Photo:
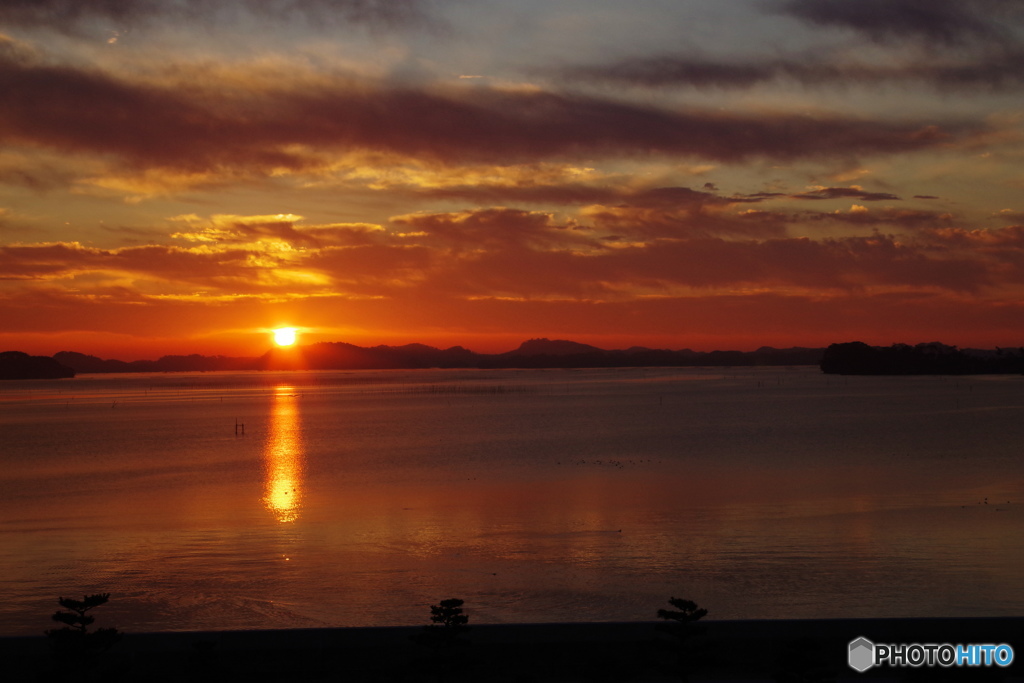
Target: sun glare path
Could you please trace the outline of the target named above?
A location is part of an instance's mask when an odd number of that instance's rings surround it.
[[[269,436],[264,452],[265,468],[266,469],[263,502],[266,507],[280,523],[294,522],[299,516],[302,503],[303,451],[300,428],[300,417],[294,388],[289,386],[277,386],[271,418]]]
[[[286,327],[282,328],[279,328],[273,331],[275,343],[279,346],[289,346],[294,344],[296,340],[296,328],[290,327]]]

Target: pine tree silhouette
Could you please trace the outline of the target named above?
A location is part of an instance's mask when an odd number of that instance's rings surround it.
[[[463,613],[462,606],[465,601],[455,598],[450,598],[430,607],[432,624],[424,627],[424,631],[415,638],[420,644],[433,648],[436,651],[449,647],[456,643],[456,638],[461,634],[469,630],[468,623],[468,616]]]
[[[708,614],[708,609],[699,608],[695,602],[684,599],[672,597],[668,602],[675,610],[658,609],[657,615],[660,619],[667,620],[665,624],[660,625],[661,629],[668,633],[676,639],[675,655],[675,669],[680,681],[687,682],[692,673],[703,665],[705,658],[702,653],[695,651],[690,639],[702,630],[694,624]]]
[[[52,620],[66,625],[62,628],[48,630],[44,633],[50,638],[59,655],[71,657],[87,657],[107,650],[120,640],[122,634],[115,628],[101,628],[89,632],[88,627],[94,623],[95,617],[87,613],[95,608],[108,602],[110,593],[104,593],[84,596],[82,600],[59,597],[58,602],[66,611],[58,611],[52,615]]]

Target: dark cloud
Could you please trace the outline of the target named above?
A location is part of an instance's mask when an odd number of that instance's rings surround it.
[[[869,237],[852,237],[817,241],[805,238],[790,238],[759,241],[735,241],[719,239],[699,239],[618,250],[608,257],[611,261],[620,260],[625,264],[619,268],[646,278],[694,287],[728,287],[753,284],[765,287],[796,286],[817,289],[860,289],[879,285],[923,287],[965,292],[972,292],[991,282],[991,275],[984,263],[969,256],[932,258],[919,248],[903,244],[888,236],[877,234]]]
[[[900,197],[887,193],[883,193],[867,192],[858,187],[839,188],[837,187],[825,187],[802,193],[790,196],[795,199],[810,200],[849,199],[855,199],[863,201],[883,201],[900,200]]]
[[[760,192],[756,193],[738,195],[737,198],[748,202],[755,202],[773,199],[775,198],[788,196],[784,193],[774,192]]]
[[[421,246],[399,246],[379,244],[347,248],[331,247],[312,253],[302,260],[302,268],[323,274],[331,278],[331,290],[366,296],[386,296],[394,294],[398,290],[406,290],[417,287],[439,263],[445,263],[444,256],[429,248]]]
[[[885,208],[880,210],[876,209],[868,210],[852,210],[848,212],[815,213],[803,212],[792,217],[793,222],[809,221],[822,222],[835,222],[866,226],[897,226],[910,230],[922,227],[945,225],[949,224],[956,219],[952,214],[939,212],[905,209]]]
[[[490,184],[484,182],[473,185],[461,185],[439,188],[422,188],[411,186],[401,188],[403,192],[419,197],[426,197],[438,199],[462,199],[476,202],[496,204],[515,203],[571,205],[604,204],[620,204],[632,206],[665,207],[689,206],[694,204],[711,205],[725,205],[737,203],[751,203],[761,201],[768,196],[741,196],[725,197],[713,194],[719,190],[711,183],[705,183],[703,192],[684,187],[667,187],[640,189],[606,183],[601,185],[577,183],[525,184]]]
[[[732,215],[694,210],[680,210],[654,209],[639,207],[616,207],[596,206],[587,208],[585,215],[586,219],[602,230],[614,232],[611,241],[627,238],[634,239],[689,239],[708,236],[752,237],[758,238],[783,236],[786,232],[786,220],[771,213],[758,214]]]
[[[951,89],[980,86],[995,89],[1018,88],[1024,81],[1024,50],[1014,49],[994,53],[958,64],[944,64],[936,63],[912,65],[894,71],[894,75],[900,76],[929,83],[940,89]]]
[[[599,228],[616,233],[615,237],[649,238],[688,238],[723,235],[753,237],[781,236],[786,232],[785,220],[773,214],[761,213],[737,215],[727,210],[737,204],[761,201],[761,199],[731,198],[681,187],[664,187],[634,193],[622,197],[619,203],[612,205],[594,205],[585,208],[582,213],[585,218]]]
[[[476,202],[491,201],[497,204],[516,202],[581,206],[579,221],[605,232],[597,238],[606,243],[626,239],[661,237],[676,238],[700,235],[725,235],[755,237],[782,236],[791,217],[765,212],[744,212],[737,214],[728,210],[739,205],[756,203],[781,195],[774,193],[752,196],[730,196],[678,186],[638,189],[626,186],[553,185],[544,187],[464,186],[439,190],[409,191],[417,196],[466,199]],[[476,223],[484,215],[505,219],[529,216],[532,225],[543,225],[546,231],[553,227],[548,214],[530,213],[516,209],[479,209],[471,212]],[[412,228],[418,227],[420,222],[439,220],[439,216],[449,217],[459,214],[422,214],[400,219]],[[582,243],[594,245],[592,237],[584,235]],[[581,244],[576,226],[576,247]]]
[[[0,246],[0,280],[38,279],[68,272],[72,263],[82,260],[82,255],[75,245],[53,244],[54,245]]]
[[[576,183],[562,184],[490,184],[483,182],[477,184],[457,185],[438,188],[422,188],[415,186],[402,187],[398,191],[415,196],[436,199],[460,199],[488,205],[511,203],[567,205],[580,205],[615,201],[622,197],[622,191],[616,188],[596,186]]]
[[[598,243],[584,230],[575,229],[574,225],[557,224],[550,214],[507,208],[492,208],[451,213],[416,214],[392,218],[391,222],[401,229],[425,233],[429,244],[457,250],[475,250],[484,249],[503,250],[528,248],[538,251],[576,247],[595,247]]]
[[[73,174],[65,170],[61,170],[38,164],[35,168],[30,168],[23,164],[6,164],[0,163],[0,184],[4,184],[24,187],[36,191],[42,192],[68,186],[74,178]]]
[[[425,290],[456,297],[504,297],[522,299],[544,299],[557,298],[588,299],[609,297],[622,276],[608,269],[610,265],[605,259],[568,251],[533,251],[521,252],[498,249],[450,260],[424,284]]]
[[[567,80],[654,87],[745,88],[765,83],[790,82],[812,87],[920,83],[941,90],[985,88],[994,90],[1016,88],[1024,82],[1024,49],[1019,32],[1024,25],[1024,5],[1016,0],[780,0],[777,6],[787,13],[814,24],[850,28],[878,41],[891,41],[896,45],[917,38],[938,49],[929,52],[930,56],[908,61],[905,55],[888,63],[851,61],[848,54],[795,54],[744,60],[719,60],[692,54],[667,54],[639,57],[603,64],[555,68],[554,73]]]
[[[1017,226],[995,229],[978,229],[970,230],[962,228],[942,228],[929,230],[921,235],[929,243],[958,248],[980,248],[985,250],[998,249],[1000,253],[1006,253],[1011,250],[1017,252],[1018,259],[1024,251],[1024,226]]]
[[[56,244],[0,246],[0,279],[45,279],[70,276],[86,272],[131,273],[182,282],[201,282],[208,283],[219,280],[245,280],[252,272],[245,264],[252,252],[231,250],[214,253],[201,253],[163,246],[151,245],[113,250],[106,250],[87,247],[74,243],[57,243]]]
[[[101,252],[95,265],[100,269],[107,268],[115,272],[138,273],[182,283],[239,283],[251,278],[252,270],[248,263],[253,254],[251,251],[239,249],[212,253],[205,253],[158,245],[136,246],[109,252]]]
[[[954,254],[973,253],[978,260],[986,259],[989,263],[988,267],[993,276],[1003,282],[1017,284],[1024,283],[1024,226],[1018,225],[997,229],[932,228],[919,234],[919,239],[927,246],[934,247],[941,255]]]
[[[491,288],[494,295],[530,295],[595,296],[601,291],[672,291],[679,287],[716,289],[750,286],[770,288],[801,288],[840,291],[862,290],[879,286],[936,289],[958,292],[974,292],[993,281],[985,263],[970,257],[929,257],[925,250],[901,244],[889,237],[878,236],[817,241],[804,238],[735,241],[716,238],[703,238],[654,242],[642,246],[614,248],[594,257],[570,253],[532,255],[526,261],[501,252],[488,252],[468,264],[460,264],[447,276],[459,282],[472,276],[479,287]],[[547,273],[543,286],[535,290],[531,282],[517,288],[516,273]]]
[[[671,111],[598,99],[541,92],[519,92],[475,89],[467,92],[438,92],[391,90],[356,95],[333,92],[295,94],[288,100],[297,106],[295,126],[303,113],[317,112],[316,120],[332,122],[321,131],[324,140],[348,140],[409,154],[447,160],[526,161],[544,158],[590,158],[596,155],[681,154],[732,162],[753,157],[790,158],[918,149],[935,145],[950,133],[929,126],[872,122],[840,118],[820,118],[786,115],[747,116],[708,111]]]
[[[217,148],[227,146],[235,155],[255,164],[287,163],[288,156],[254,148],[238,135],[243,131],[232,125],[232,114],[209,112],[190,100],[187,94],[154,86],[123,82],[101,73],[68,67],[0,61],[0,90],[6,93],[4,107],[0,108],[0,132],[5,138],[68,152],[87,152],[116,156],[138,167],[170,166],[190,168],[216,163]]]
[[[565,79],[648,87],[743,88],[765,83],[788,81],[807,86],[841,86],[917,82],[942,90],[973,88],[1001,89],[1019,87],[1024,81],[1024,51],[1017,49],[963,57],[953,62],[914,62],[885,66],[854,63],[833,62],[820,56],[785,59],[766,59],[748,62],[717,62],[698,57],[671,55],[630,59],[603,65],[566,67],[555,72]]]
[[[994,215],[996,217],[1014,223],[1020,223],[1024,222],[1024,211],[1003,210]]]
[[[754,210],[750,209],[736,215],[736,219],[770,225],[798,228],[817,223],[838,223],[856,226],[883,227],[897,227],[909,230],[950,225],[956,221],[955,215],[948,213],[931,211],[893,208],[871,209],[861,206],[857,206],[847,211],[819,212],[815,211],[801,211],[792,213],[780,211]]]
[[[948,45],[982,42],[987,43],[1012,41],[1014,34],[1001,22],[1012,17],[1020,17],[1020,3],[1016,0],[783,0],[780,4],[783,11],[817,25],[843,27],[855,30],[877,41],[902,40],[913,37]]]
[[[278,21],[301,17],[312,23],[329,26],[346,22],[366,24],[399,25],[424,19],[424,0],[226,0],[218,2],[213,0],[4,0],[0,5],[0,23],[10,26],[42,27],[69,33],[85,31],[90,23],[99,20],[112,24],[118,29],[135,27],[168,20],[180,20],[207,23],[220,21],[228,22],[245,13],[271,20]]]
[[[568,67],[557,71],[567,78],[645,86],[687,85],[697,87],[745,87],[774,79],[780,75],[779,71],[789,71],[779,64],[713,62],[679,56],[664,55],[660,56],[629,59],[605,65]],[[800,72],[807,72],[807,67],[800,67]]]
[[[674,186],[640,189],[624,186],[551,185],[525,188],[500,186],[460,187],[416,192],[417,196],[469,199],[475,201],[546,203],[565,205],[583,205],[582,219],[604,230],[616,232],[616,236],[602,235],[601,240],[614,241],[626,235],[633,237],[672,237],[715,234],[758,236],[781,235],[785,227],[778,221],[755,221],[747,216],[729,215],[725,210],[735,205],[763,201],[761,197],[728,197],[709,191],[699,191],[686,187]],[[490,225],[513,219],[512,224],[522,223],[527,217],[529,225],[550,230],[553,224],[547,214],[529,213],[515,209],[484,209],[471,212],[473,218],[458,230],[469,239],[483,236],[466,232],[466,227],[481,222],[482,217],[489,217],[484,223]],[[403,220],[416,227],[423,218],[414,216]],[[450,217],[457,214],[426,214],[432,222],[440,216]],[[593,244],[589,236],[583,242]]]
[[[929,288],[972,293],[1009,275],[990,270],[991,259],[964,242],[961,248],[935,252],[929,242],[911,243],[883,234],[816,240],[805,238],[732,239],[703,235],[697,229],[678,230],[668,239],[655,237],[643,243],[592,249],[593,243],[554,223],[548,215],[506,209],[452,214],[424,214],[395,221],[427,232],[431,238],[422,243],[440,249],[433,261],[435,268],[423,286],[474,296],[548,296],[591,297],[643,290],[671,291],[675,287],[722,288],[746,286],[849,290],[882,286]],[[637,213],[628,212],[616,216],[632,234],[657,232],[641,223]],[[465,241],[477,248],[457,250],[457,258],[446,257],[452,247]],[[762,222],[772,225],[777,222],[770,216]]]
[[[634,193],[624,198],[624,205],[646,207],[663,207],[668,208],[686,206],[698,209],[709,206],[726,206],[732,204],[734,200],[727,199],[715,194],[711,191],[698,191],[685,187],[659,187]]]
[[[316,154],[333,150],[378,150],[444,162],[516,163],[546,159],[587,159],[599,156],[669,154],[728,162],[760,157],[787,159],[897,153],[940,146],[968,131],[967,124],[899,123],[830,116],[774,114],[748,115],[706,110],[671,110],[547,92],[473,89],[432,90],[349,82],[298,90],[284,85],[231,90],[196,74],[194,81],[168,84],[129,81],[98,71],[0,58],[0,90],[6,94],[0,113],[0,135],[14,143],[117,158],[131,168],[170,168],[193,172],[231,170],[266,172],[275,169],[307,170],[323,162]]]

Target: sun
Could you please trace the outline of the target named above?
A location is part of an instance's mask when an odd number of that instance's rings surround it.
[[[283,327],[274,330],[273,333],[275,343],[279,346],[292,346],[296,341],[296,337],[297,329],[292,327]]]

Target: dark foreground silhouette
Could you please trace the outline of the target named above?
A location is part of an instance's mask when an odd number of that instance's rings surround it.
[[[22,682],[81,681],[249,683],[253,681],[374,683],[379,682],[431,683],[441,680],[453,683],[644,682],[679,681],[684,674],[692,681],[839,681],[1023,680],[1020,663],[1005,669],[874,668],[860,674],[848,667],[848,643],[862,636],[876,643],[1007,643],[1013,645],[1019,659],[1024,626],[1023,618],[982,619],[898,619],[701,621],[701,631],[688,638],[686,645],[692,667],[680,672],[677,640],[654,622],[612,623],[475,625],[457,638],[462,644],[436,651],[414,640],[424,627],[396,627],[125,634],[115,648],[104,654],[94,676],[76,676],[54,659],[46,637],[0,638],[1,680]]]
[[[108,627],[89,630],[96,618],[88,612],[108,602],[110,595],[105,593],[84,596],[82,600],[60,597],[58,602],[63,609],[56,612],[51,616],[53,620],[64,625],[62,628],[49,630],[44,633],[50,640],[53,650],[55,661],[64,667],[77,671],[80,678],[88,679],[99,668],[101,655],[109,650],[120,640],[122,635],[116,628]]]
[[[967,669],[928,669],[922,678],[914,668],[873,668],[861,674],[848,666],[850,642],[864,638],[880,643],[1016,644],[1024,633],[1024,618],[938,619],[868,619],[780,621],[701,621],[709,612],[688,599],[670,598],[671,609],[658,609],[656,615],[663,622],[488,625],[469,627],[462,599],[450,598],[430,607],[430,624],[424,627],[353,628],[123,634],[112,628],[88,630],[94,620],[89,611],[108,602],[109,594],[96,594],[79,600],[60,598],[63,609],[52,616],[66,627],[46,632],[47,638],[0,638],[0,673],[6,681],[143,681],[149,682],[210,681],[347,681],[529,682],[742,680],[817,681],[878,679],[889,680],[1019,680],[1021,665]]]

